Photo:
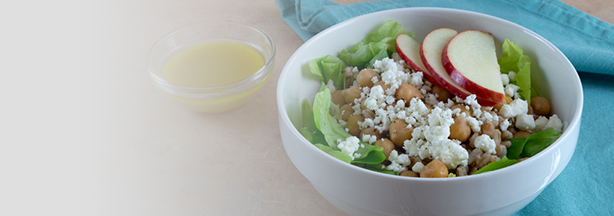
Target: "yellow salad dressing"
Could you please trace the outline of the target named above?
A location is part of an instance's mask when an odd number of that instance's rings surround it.
[[[264,51],[256,48],[246,42],[230,40],[211,40],[181,48],[169,55],[160,67],[160,77],[171,83],[182,86],[202,88],[215,87],[231,84],[249,77],[257,72],[264,67],[266,61]],[[166,94],[193,110],[211,113],[220,112],[232,109],[242,105],[249,100],[262,85],[270,77],[270,73],[267,72],[266,78],[253,86],[236,93],[221,97],[201,98],[187,98]],[[266,70],[273,70],[270,67]]]
[[[166,80],[172,83],[184,86],[193,87],[215,87],[233,83],[246,78],[252,75],[265,65],[265,59],[261,53],[251,46],[245,43],[230,41],[218,40],[204,43],[189,47],[178,51],[173,55],[162,65],[161,72],[161,77]]]

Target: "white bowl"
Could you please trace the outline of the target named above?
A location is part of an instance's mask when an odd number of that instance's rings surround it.
[[[290,58],[281,72],[277,88],[277,97],[281,137],[288,156],[300,172],[310,181],[320,194],[337,207],[350,215],[508,215],[523,208],[542,192],[561,172],[572,157],[578,138],[583,101],[581,82],[573,66],[560,50],[541,36],[517,24],[484,14],[460,10],[439,8],[403,8],[372,13],[342,22],[316,35],[300,47]],[[293,124],[301,125],[300,104],[306,97],[311,103],[320,86],[320,81],[310,76],[306,69],[307,61],[330,54],[336,56],[341,49],[348,49],[387,20],[399,21],[404,28],[416,34],[416,40],[421,41],[428,32],[439,27],[449,27],[457,30],[476,29],[490,31],[500,43],[507,37],[522,48],[532,59],[532,77],[533,87],[550,101],[554,111],[566,124],[563,134],[556,142],[538,154],[522,162],[506,168],[473,176],[439,179],[410,178],[379,173],[347,164],[324,153],[302,137]]]

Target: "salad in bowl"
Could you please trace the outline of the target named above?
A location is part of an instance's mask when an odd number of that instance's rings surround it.
[[[583,99],[580,80],[569,60],[550,42],[526,28],[502,19],[469,11],[441,8],[403,8],[372,13],[350,19],[324,30],[307,41],[289,58],[278,79],[277,87],[280,133],[285,151],[296,168],[326,200],[349,215],[509,215],[521,209],[537,197],[564,169],[572,157],[578,138]]]
[[[460,33],[450,28],[436,28],[427,35],[422,43],[415,41],[413,33],[403,29],[400,23],[389,20],[348,50],[342,49],[337,56],[328,55],[309,61],[309,72],[320,78],[322,85],[320,91],[315,95],[312,106],[306,98],[302,105],[303,125],[296,128],[301,134],[319,149],[342,161],[374,171],[410,177],[459,177],[491,171],[512,165],[538,153],[556,140],[563,130],[563,122],[556,114],[552,114],[549,101],[537,93],[531,86],[530,70],[531,60],[516,44],[506,39],[501,47],[502,57],[497,57],[494,39],[490,33],[479,30],[466,30]]]

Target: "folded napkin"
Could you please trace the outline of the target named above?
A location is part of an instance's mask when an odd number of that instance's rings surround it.
[[[443,7],[474,11],[502,18],[526,27],[546,38],[556,46],[567,56],[578,71],[591,73],[579,73],[582,81],[584,93],[584,105],[580,135],[575,153],[566,169],[531,203],[516,215],[614,215],[614,186],[614,168],[614,116],[611,110],[614,105],[614,26],[556,0],[496,0],[484,1],[462,0],[388,0],[364,2],[347,5],[341,5],[328,0],[276,0],[284,21],[305,41],[324,29],[345,20],[365,14],[382,10],[407,7]]]

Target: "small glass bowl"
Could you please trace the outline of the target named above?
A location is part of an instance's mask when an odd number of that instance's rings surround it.
[[[272,73],[274,66],[275,46],[271,38],[263,31],[247,25],[243,24],[228,22],[208,22],[193,25],[179,29],[168,34],[154,44],[149,53],[147,61],[147,67],[154,85],[163,93],[191,110],[208,113],[214,113],[227,111],[238,107],[248,102],[260,88],[268,79]],[[210,87],[191,87],[174,84],[161,77],[161,69],[164,62],[177,50],[196,44],[213,40],[232,40],[244,42],[252,46],[262,54],[264,58],[264,66],[247,78],[225,85]]]

